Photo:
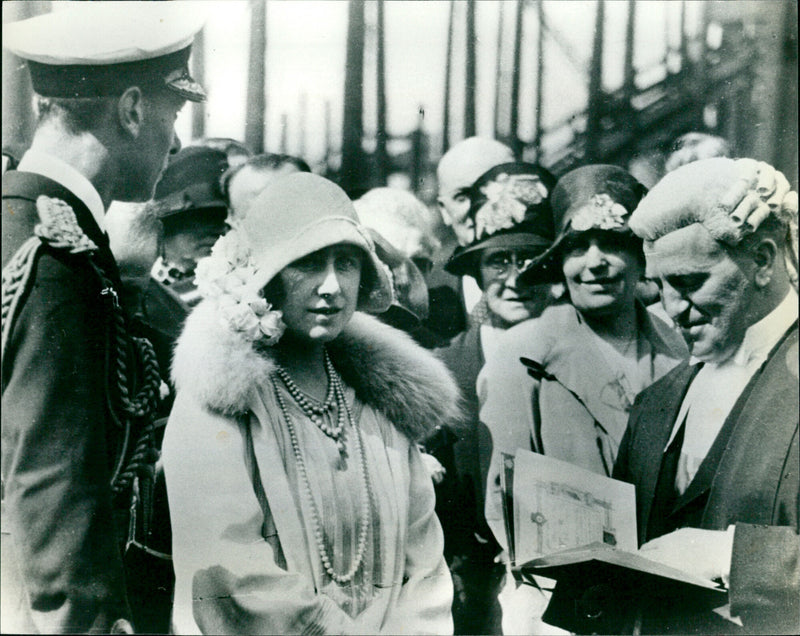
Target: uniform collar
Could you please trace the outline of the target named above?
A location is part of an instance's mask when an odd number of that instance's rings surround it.
[[[29,149],[24,155],[18,166],[17,170],[25,172],[35,173],[53,180],[69,190],[86,205],[100,229],[104,231],[104,221],[105,209],[101,197],[90,181],[77,170],[62,160],[48,153]]]

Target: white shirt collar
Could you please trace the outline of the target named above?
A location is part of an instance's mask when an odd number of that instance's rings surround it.
[[[22,158],[16,170],[35,173],[55,181],[69,190],[84,203],[91,213],[101,230],[104,231],[104,221],[105,209],[101,197],[90,181],[74,168],[62,160],[48,153],[29,149]]]
[[[771,350],[798,317],[798,294],[791,287],[786,296],[772,311],[759,321],[748,328],[738,349],[731,357],[716,365],[707,362],[707,366],[720,366],[733,363],[741,366],[745,366],[754,359],[765,360]],[[688,363],[695,365],[702,361],[691,355]]]
[[[767,358],[768,354],[798,317],[798,296],[793,287],[780,304],[766,316],[748,328],[742,342],[733,359],[737,364],[746,365],[752,360],[758,359],[760,363]]]

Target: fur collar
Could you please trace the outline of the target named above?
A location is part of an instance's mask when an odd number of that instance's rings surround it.
[[[332,360],[345,381],[355,389],[360,400],[380,411],[400,430],[413,440],[423,439],[438,426],[451,424],[460,417],[460,399],[457,387],[446,366],[432,354],[418,345],[406,334],[382,323],[373,317],[357,312],[341,335],[327,346]],[[254,388],[276,368],[271,356],[256,352],[250,343],[227,330],[220,322],[211,301],[204,301],[190,314],[175,349],[171,374],[177,390],[188,393],[211,410],[231,415],[247,411]]]

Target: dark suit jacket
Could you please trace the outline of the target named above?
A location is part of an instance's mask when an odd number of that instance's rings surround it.
[[[655,490],[664,450],[685,394],[696,371],[685,362],[640,395],[631,413],[630,423],[618,456],[613,476],[635,484],[640,544],[679,527],[689,526],[722,531],[736,523],[729,595],[732,613],[741,617],[746,630],[800,633],[800,521],[798,517],[800,458],[798,454],[798,330],[795,322],[743,391],[693,481],[671,510],[659,510],[653,506]]]
[[[116,526],[125,528],[125,507],[111,495],[110,479],[123,437],[108,408],[106,359],[111,312],[111,295],[101,295],[102,283],[86,256],[47,246],[41,250],[7,344],[2,363],[2,472],[4,491],[3,601],[16,595],[9,585],[19,586],[17,598],[28,604],[30,625],[42,633],[108,631],[117,619],[130,617],[123,572],[122,551]],[[36,197],[45,195],[65,201],[72,207],[83,230],[100,249],[93,257],[119,291],[118,272],[106,238],[83,203],[61,185],[39,175],[14,171],[3,174],[3,260],[8,260],[29,235],[36,213]]]
[[[491,436],[487,427],[479,420],[479,404],[476,388],[477,377],[485,362],[481,344],[479,325],[472,325],[469,329],[453,338],[448,346],[435,351],[456,378],[463,400],[463,419],[451,432],[452,456],[444,482],[449,486],[443,494],[452,499],[452,503],[437,500],[437,510],[451,508],[448,512],[441,515],[447,543],[457,552],[468,551],[474,542],[473,535],[477,533],[489,542],[486,549],[493,557],[499,549],[485,521],[484,510],[486,481],[492,449]]]

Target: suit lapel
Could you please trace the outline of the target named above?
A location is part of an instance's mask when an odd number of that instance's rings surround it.
[[[740,422],[745,423],[753,418],[750,414],[756,410],[748,402],[754,388],[759,382],[767,366],[772,359],[774,351],[778,349],[787,337],[785,335],[750,380],[732,408],[709,451],[683,495],[676,502],[672,514],[677,514],[684,508],[710,489],[718,472],[719,466],[729,446],[729,442]],[[797,329],[795,324],[788,333]]]
[[[638,481],[637,495],[640,499],[641,518],[640,538],[647,536],[647,527],[652,511],[652,507],[665,448],[669,439],[680,408],[691,381],[699,370],[699,365],[690,366],[685,361],[666,377],[670,379],[656,395],[651,393],[654,410],[660,419],[642,420],[637,434],[641,439],[636,448],[641,450],[642,458],[640,465],[642,469],[641,477]]]

